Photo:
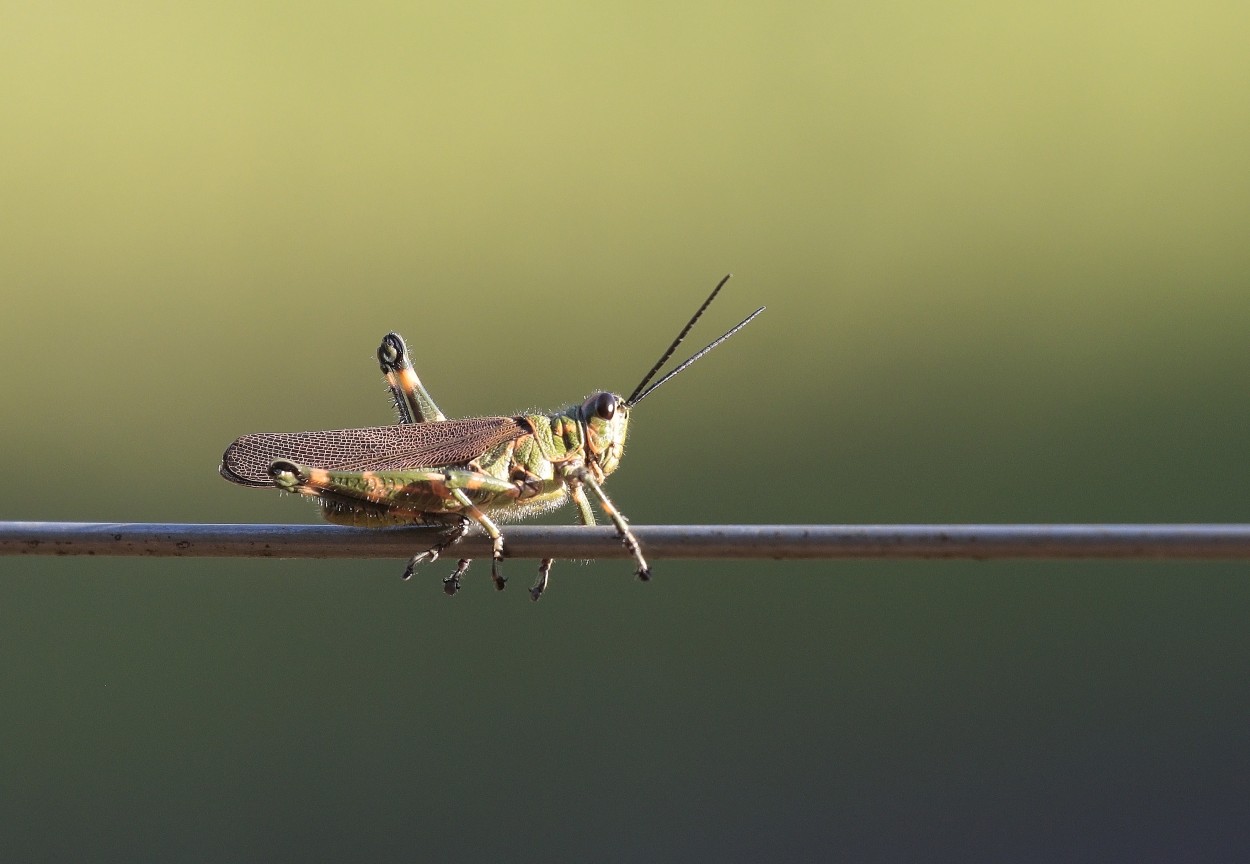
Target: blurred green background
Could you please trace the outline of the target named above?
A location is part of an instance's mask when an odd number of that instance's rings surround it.
[[[1250,20],[1239,3],[1185,3],[297,4],[13,3],[0,14],[0,368],[3,372],[0,520],[313,522],[305,503],[227,485],[215,472],[222,449],[241,432],[382,424],[391,418],[372,352],[387,329],[403,332],[436,399],[455,416],[557,407],[602,387],[628,391],[723,272],[737,274],[694,338],[700,345],[762,303],[770,310],[731,343],[646,401],[609,492],[633,522],[1250,521],[1246,332],[1250,321]],[[0,559],[0,855],[7,860],[1108,860],[1245,859],[1250,582],[1246,563],[656,562],[653,584],[636,584],[627,561],[558,565],[542,604],[526,599],[534,562],[512,562],[513,589],[497,596],[480,565],[454,602],[441,595],[442,563],[404,585],[399,561]]]

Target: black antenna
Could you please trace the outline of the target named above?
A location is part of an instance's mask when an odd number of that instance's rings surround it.
[[[694,325],[722,288],[732,276],[730,272],[720,280],[708,297],[681,331],[673,342],[643,379],[626,401],[626,405],[633,405],[641,398],[639,394],[659,371],[681,343]]]
[[[645,376],[626,401],[626,405],[632,407],[661,385],[702,357],[741,329],[765,310],[762,306],[733,328],[708,345],[650,386],[647,386],[671,356],[732,275],[727,273],[720,281],[662,356]]]
[[[764,311],[766,307],[760,307],[737,325],[720,337],[702,349],[654,383],[640,394],[627,400],[626,404],[631,407],[636,404],[660,386],[701,358],[744,327],[752,320]]]

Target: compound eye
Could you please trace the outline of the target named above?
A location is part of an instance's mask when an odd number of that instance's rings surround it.
[[[605,421],[613,418],[619,401],[617,397],[610,393],[602,392],[589,398],[585,405],[587,412]]]

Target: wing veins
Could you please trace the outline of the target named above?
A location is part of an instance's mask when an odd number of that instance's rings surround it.
[[[401,470],[437,467],[468,462],[494,447],[517,438],[531,431],[519,417],[484,417],[436,422],[295,433],[257,433],[241,436],[223,454],[220,471],[225,478],[242,485],[269,486],[268,468],[274,461],[285,460],[312,467],[340,471]]]

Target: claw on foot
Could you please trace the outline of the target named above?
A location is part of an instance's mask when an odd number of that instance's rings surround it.
[[[550,569],[552,564],[552,559],[544,559],[540,562],[538,579],[530,590],[530,594],[532,601],[537,602],[541,597],[548,586]]]
[[[414,574],[416,569],[420,564],[428,562],[432,563],[438,559],[439,553],[437,549],[431,549],[412,557],[409,561],[402,575],[402,579],[406,581],[410,580]]]
[[[460,579],[467,570],[471,563],[471,559],[460,559],[454,572],[443,580],[444,592],[449,596],[454,596],[461,587]]]

